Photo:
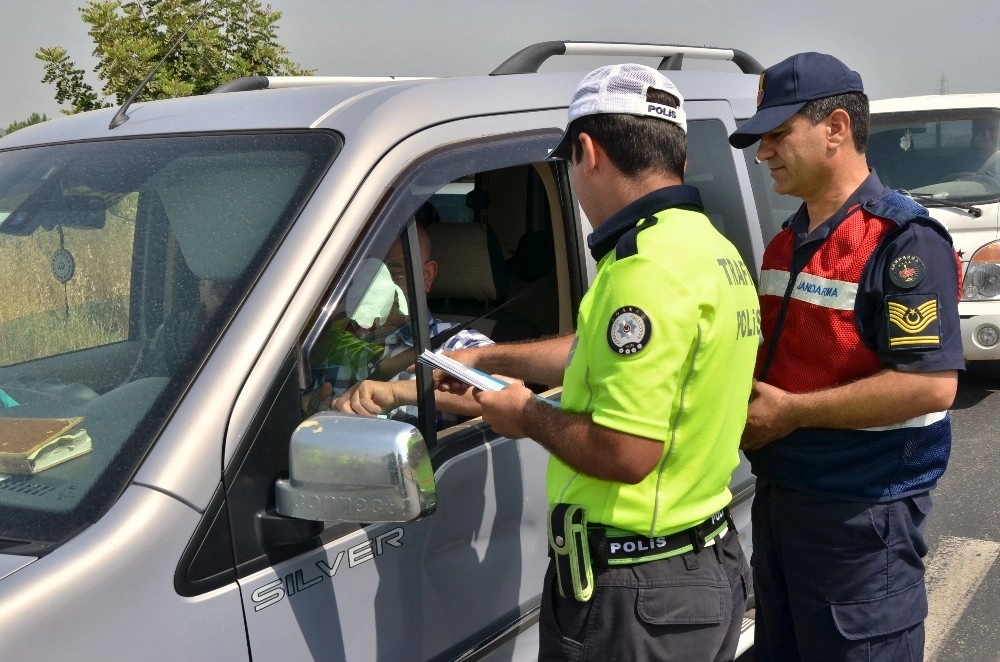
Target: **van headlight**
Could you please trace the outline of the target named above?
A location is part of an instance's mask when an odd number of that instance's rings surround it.
[[[976,300],[993,299],[1000,296],[1000,241],[994,241],[979,248],[973,255],[967,268],[963,284],[963,300]]]

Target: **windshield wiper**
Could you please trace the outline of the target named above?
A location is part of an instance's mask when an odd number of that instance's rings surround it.
[[[53,544],[48,541],[39,541],[23,539],[0,537],[0,554],[10,554],[26,556],[38,556],[46,548]]]
[[[928,207],[952,207],[964,210],[972,216],[977,218],[981,216],[983,212],[982,209],[972,204],[948,200],[947,198],[921,195],[913,193],[903,189],[898,189],[899,192]]]

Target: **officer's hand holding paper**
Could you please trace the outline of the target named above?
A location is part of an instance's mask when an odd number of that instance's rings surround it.
[[[438,390],[459,395],[465,394],[470,386],[479,391],[496,392],[515,386],[526,389],[531,397],[558,409],[560,403],[556,400],[536,395],[524,386],[523,382],[518,379],[497,377],[471,367],[451,357],[425,350],[418,358],[418,362],[435,367],[435,385]],[[459,350],[451,354],[461,355],[464,350]],[[482,405],[480,397],[476,394],[476,400]],[[501,430],[495,430],[503,435]]]

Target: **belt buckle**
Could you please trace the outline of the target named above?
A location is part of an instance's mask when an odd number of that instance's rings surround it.
[[[718,526],[724,522],[729,526],[732,526],[732,516],[727,506],[701,524],[695,526],[688,530],[694,550],[697,553],[704,549],[707,543],[706,537],[714,532]]]
[[[693,550],[697,555],[705,546],[705,536],[701,534],[701,526],[695,526],[688,530],[689,536],[691,540]]]

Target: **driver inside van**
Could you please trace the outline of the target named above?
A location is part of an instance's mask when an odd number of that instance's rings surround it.
[[[980,118],[972,120],[972,135],[968,147],[956,155],[953,170],[961,174],[985,174],[995,177],[1000,174],[996,165],[997,159],[991,159],[1000,147],[1000,118]]]
[[[358,328],[358,333],[340,332],[334,351],[314,364],[314,370],[319,373],[317,389],[303,399],[304,414],[327,410],[371,416],[390,415],[395,418],[416,418],[418,396],[415,375],[406,369],[415,362],[413,333],[408,321],[410,314],[405,294],[407,283],[402,241],[396,240],[383,261],[369,260],[363,266],[354,283],[365,287],[354,287],[347,293],[347,306],[351,324]],[[466,418],[480,415],[481,409],[469,392],[463,395],[435,392],[438,430],[448,427]],[[420,249],[425,294],[430,291],[440,265],[433,258],[430,238],[420,222],[416,226]],[[493,340],[470,327],[456,332],[434,351],[440,353],[492,344]],[[429,337],[434,338],[458,325],[429,317]]]

